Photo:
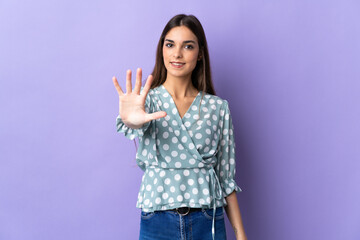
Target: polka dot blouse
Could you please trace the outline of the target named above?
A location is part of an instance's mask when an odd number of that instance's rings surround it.
[[[140,129],[133,129],[126,126],[122,121],[120,116],[116,117],[117,132],[121,132],[129,139],[139,138],[139,146],[136,155],[136,163],[144,172],[136,206],[146,212],[171,209],[180,207],[211,208],[221,207],[227,205],[225,197],[234,191],[241,192],[241,188],[237,185],[234,179],[236,170],[234,132],[228,102],[217,96],[206,93],[200,91],[183,117],[181,118],[172,97],[162,84],[156,88],[150,89],[147,95],[145,105],[145,111],[149,113],[159,111],[166,111],[168,116],[145,123]]]

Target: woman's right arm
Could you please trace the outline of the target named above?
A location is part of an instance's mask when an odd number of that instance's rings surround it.
[[[117,118],[117,124],[118,132],[124,132],[126,137],[132,139],[138,136],[143,135],[144,128],[147,128],[152,120],[167,116],[165,111],[151,112],[150,111],[151,102],[148,95],[153,78],[151,74],[148,78],[145,85],[141,91],[142,86],[141,85],[142,72],[141,67],[137,69],[136,81],[134,90],[132,90],[131,75],[131,70],[127,70],[126,81],[126,93],[123,92],[116,78],[117,77],[113,77],[113,82],[119,96],[119,115]]]

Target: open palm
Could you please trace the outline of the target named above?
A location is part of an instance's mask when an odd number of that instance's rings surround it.
[[[132,91],[131,70],[128,70],[126,76],[126,93],[123,92],[115,76],[112,79],[119,96],[119,114],[124,124],[131,128],[135,129],[139,128],[143,126],[143,124],[155,119],[167,116],[165,111],[160,111],[152,113],[146,113],[145,109],[145,105],[146,97],[150,89],[151,84],[153,80],[153,76],[151,74],[147,79],[145,85],[142,92],[140,93],[141,88],[142,84],[141,82],[142,76],[142,69],[138,68],[137,70],[135,87]]]

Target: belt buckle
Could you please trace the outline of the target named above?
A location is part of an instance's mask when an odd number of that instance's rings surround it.
[[[183,216],[187,215],[190,211],[190,207],[183,207],[179,208],[176,208],[176,212],[182,216]],[[183,208],[188,208],[187,212],[185,213],[181,213],[177,210],[181,209],[185,209]]]

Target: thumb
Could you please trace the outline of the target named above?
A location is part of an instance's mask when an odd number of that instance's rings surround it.
[[[164,117],[168,114],[164,111],[157,111],[159,112],[150,113],[145,115],[145,120],[146,122],[157,119],[163,117]]]

